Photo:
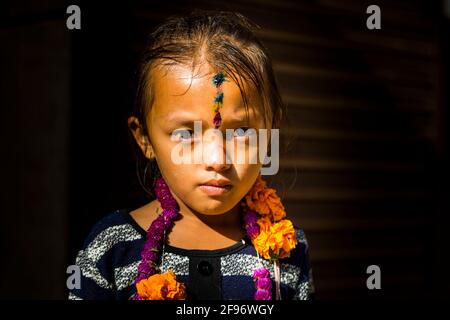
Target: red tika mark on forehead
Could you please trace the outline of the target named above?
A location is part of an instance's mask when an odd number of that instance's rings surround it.
[[[224,73],[223,72],[219,72],[213,77],[212,81],[213,85],[217,88],[217,93],[214,99],[213,111],[215,112],[213,122],[215,129],[217,129],[221,126],[222,120],[222,119],[220,112],[221,107],[222,109],[223,104],[223,100],[224,94],[222,90],[222,85],[225,80],[226,82],[226,77]]]
[[[218,110],[215,114],[213,121],[215,129],[218,129],[220,126],[222,122],[222,120],[221,115],[219,111]]]

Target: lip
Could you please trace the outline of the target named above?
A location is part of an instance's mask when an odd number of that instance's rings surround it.
[[[213,196],[217,195],[221,195],[227,192],[231,189],[231,185],[221,186],[203,185],[201,185],[199,186],[200,190],[201,190],[208,195]]]
[[[201,184],[201,185],[214,186],[220,187],[231,186],[231,182],[229,180],[223,179],[213,179],[206,182]]]

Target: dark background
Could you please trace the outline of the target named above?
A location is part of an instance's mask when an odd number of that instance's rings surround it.
[[[62,299],[66,297],[66,267],[74,262],[75,255],[88,231],[98,219],[116,209],[141,206],[147,200],[137,183],[133,153],[130,146],[126,123],[133,102],[137,64],[148,33],[169,15],[186,13],[195,8],[239,11],[261,26],[260,36],[273,55],[274,67],[288,111],[290,122],[281,132],[283,138],[292,137],[281,161],[282,171],[272,182],[283,196],[290,217],[305,231],[309,241],[317,299],[373,299],[450,298],[448,245],[449,205],[448,169],[449,119],[449,15],[440,1],[401,0],[372,2],[351,0],[279,1],[170,1],[162,5],[160,1],[130,1],[113,3],[96,1],[50,1],[3,1],[0,5],[0,81],[1,200],[0,205],[1,233],[0,298]],[[382,290],[371,291],[366,288],[366,269],[371,263],[381,267]],[[67,30],[66,9],[72,3],[81,7],[81,30]],[[371,3],[381,7],[381,30],[368,30],[366,9]]]

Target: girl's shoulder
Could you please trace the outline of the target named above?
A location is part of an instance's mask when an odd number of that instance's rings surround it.
[[[295,225],[294,226],[294,227],[296,234],[297,241],[305,246],[309,245],[308,244],[306,236],[304,230],[299,227]]]
[[[127,289],[132,283],[133,277],[129,277],[137,268],[137,264],[140,258],[140,251],[145,238],[139,231],[137,227],[133,225],[132,220],[129,215],[129,209],[120,209],[108,214],[97,222],[92,228],[85,240],[82,249],[78,251],[76,258],[76,264],[81,271],[80,288],[71,290],[69,297],[71,299],[114,299],[119,297],[127,299],[128,295]]]
[[[99,220],[91,229],[84,242],[83,249],[87,249],[89,247],[96,247],[100,245],[105,249],[108,249],[119,242],[141,239],[146,234],[143,234],[129,214],[130,209],[126,208],[121,209],[109,213]]]
[[[299,254],[303,256],[308,256],[309,254],[309,244],[306,236],[304,230],[296,226],[294,226],[296,234],[297,243],[296,250],[294,250],[294,254]]]
[[[282,275],[286,278],[295,279],[295,294],[293,298],[303,300],[313,298],[314,290],[313,278],[309,252],[309,245],[305,233],[301,228],[294,226],[297,240],[297,245],[291,252],[289,257],[281,260]]]
[[[295,225],[294,227],[296,234],[297,244],[295,248],[291,252],[289,257],[282,259],[282,262],[299,267],[303,269],[309,269],[309,245],[305,233],[302,229]]]

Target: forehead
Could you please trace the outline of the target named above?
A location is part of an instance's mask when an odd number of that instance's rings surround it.
[[[216,73],[207,64],[202,64],[193,71],[189,66],[177,65],[155,68],[152,72],[152,86],[154,94],[152,113],[154,117],[166,117],[181,112],[201,115],[212,119],[213,115],[213,105],[214,99],[217,93],[217,89],[212,82],[213,77]],[[223,103],[223,107],[221,111],[223,117],[231,116],[234,117],[242,115],[245,117],[245,111],[244,100],[237,84],[228,76],[222,86],[222,90],[224,94]],[[260,100],[253,86],[249,86],[244,80],[243,83],[246,94],[249,110],[249,116],[252,117],[259,115]]]

